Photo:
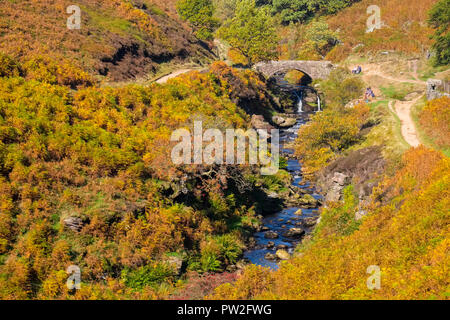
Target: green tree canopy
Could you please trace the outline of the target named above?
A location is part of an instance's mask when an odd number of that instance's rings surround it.
[[[329,14],[333,14],[354,3],[361,0],[266,0],[264,1],[259,1],[272,6],[272,13],[280,14],[282,22],[286,24],[292,22],[303,22],[312,17],[317,13]]]
[[[433,48],[436,52],[436,57],[435,61],[437,65],[446,65],[450,63],[450,35],[448,31],[450,22],[450,0],[441,0],[430,10],[429,17],[429,23],[436,31],[433,37],[435,41]]]
[[[217,19],[213,17],[214,13],[214,6],[212,0],[179,0],[177,3],[177,9],[181,17],[185,20],[189,21],[196,29],[196,35],[199,39],[204,40],[211,40],[213,37],[213,31],[218,27],[219,23]]]
[[[278,39],[275,26],[275,20],[271,15],[268,7],[257,7],[254,0],[242,0],[237,6],[235,16],[227,20],[217,32],[218,37],[226,41],[235,49],[239,51],[242,55],[246,57],[251,64],[261,61],[273,59],[277,57],[277,47]]]

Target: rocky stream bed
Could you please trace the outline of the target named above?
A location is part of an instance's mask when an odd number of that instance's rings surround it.
[[[293,157],[293,150],[284,146],[293,141],[297,138],[297,133],[300,127],[306,123],[308,118],[306,114],[300,114],[294,126],[280,131],[281,154],[288,158],[287,169],[293,177],[292,189],[297,191],[292,200],[288,201],[288,206],[282,210],[273,214],[267,215],[262,219],[262,225],[253,236],[250,240],[251,246],[244,254],[244,259],[254,264],[277,269],[279,261],[289,259],[293,253],[296,245],[301,242],[304,237],[311,233],[319,218],[318,209],[322,201],[322,196],[317,193],[314,187],[310,183],[303,181],[301,170],[301,165],[298,160]]]

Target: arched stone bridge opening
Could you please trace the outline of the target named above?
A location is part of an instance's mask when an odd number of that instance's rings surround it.
[[[330,61],[310,61],[288,60],[283,61],[279,61],[261,62],[253,66],[254,70],[262,74],[275,89],[275,92],[284,92],[292,96],[291,99],[297,100],[296,107],[298,112],[321,111],[321,99],[319,92],[314,88],[310,86],[311,82],[316,79],[323,80],[328,78],[332,70],[336,68]],[[290,83],[286,78],[286,74],[292,70],[296,70],[301,72],[303,76],[298,83]]]
[[[331,62],[327,61],[312,61],[290,60],[284,60],[280,61],[261,62],[254,65],[253,69],[263,74],[266,79],[272,78],[277,75],[284,74],[292,70],[296,70],[300,71],[312,79],[324,79],[328,78],[331,72],[335,67]]]

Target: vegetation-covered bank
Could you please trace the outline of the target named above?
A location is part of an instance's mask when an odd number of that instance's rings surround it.
[[[98,88],[85,81],[78,91],[71,90],[60,76],[60,66],[47,59],[21,64],[2,54],[0,69],[0,293],[1,299],[52,298],[84,299],[141,298],[167,297],[185,270],[199,272],[220,271],[239,260],[247,234],[258,224],[257,215],[267,208],[265,191],[284,187],[286,177],[282,173],[269,179],[259,176],[258,168],[246,166],[175,166],[170,160],[171,148],[170,135],[178,128],[191,128],[194,120],[202,120],[204,128],[250,128],[250,118],[246,111],[254,113],[274,108],[264,84],[251,71],[236,71],[223,64],[214,64],[208,73],[193,72],[171,80],[165,85],[154,84],[148,87],[133,85],[117,88]],[[82,271],[82,289],[73,294],[65,286],[66,267],[76,264]]]
[[[358,200],[352,188],[348,187],[345,191],[344,201],[331,204],[321,212],[321,221],[316,230],[313,240],[304,244],[299,249],[299,257],[283,263],[278,271],[274,272],[255,266],[249,267],[235,283],[220,286],[211,298],[226,299],[447,299],[449,294],[449,234],[450,164],[449,159],[438,152],[421,147],[409,151],[405,154],[399,168],[393,176],[385,178],[373,194],[372,201],[366,206],[367,214],[362,220],[355,220],[355,215],[358,211]],[[379,290],[369,290],[366,283],[369,276],[366,272],[370,265],[380,266],[381,272],[381,286]]]
[[[296,143],[296,154],[304,163],[303,170],[307,177],[317,180],[326,196],[326,204],[320,211],[320,219],[311,238],[305,238],[297,248],[293,258],[281,263],[280,270],[274,271],[250,265],[236,281],[218,287],[209,299],[447,299],[449,295],[449,235],[450,161],[443,153],[422,146],[415,148],[401,147],[401,135],[393,134],[398,126],[382,100],[371,104],[347,105],[352,98],[346,95],[354,92],[360,80],[340,70],[336,70],[329,80],[319,83],[327,98],[331,98],[325,111],[312,117],[310,123],[301,128]],[[421,113],[421,121],[427,126],[428,133],[437,139],[448,137],[447,124],[441,117],[449,107],[446,97],[428,103]],[[377,290],[370,290],[367,284],[372,271],[367,271],[370,266],[380,267],[381,287]]]

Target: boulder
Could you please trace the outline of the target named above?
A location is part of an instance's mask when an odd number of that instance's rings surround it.
[[[176,275],[180,275],[182,271],[183,261],[184,260],[180,257],[176,256],[169,256],[166,261],[173,269]]]
[[[275,244],[274,242],[270,241],[268,242],[266,247],[269,249],[270,249],[274,248]]]
[[[252,115],[251,122],[252,127],[255,129],[264,129],[268,131],[269,131],[275,128],[269,124],[269,123],[265,121],[264,117],[261,115]]]
[[[301,238],[305,233],[305,231],[303,229],[294,227],[295,228],[292,228],[283,233],[283,236],[289,238]]]
[[[279,116],[273,116],[272,119],[273,123],[277,124],[275,125],[280,125],[284,123],[285,121],[285,119],[283,117]]]
[[[264,237],[267,239],[277,239],[279,236],[277,232],[271,231],[267,231],[266,233],[265,231]]]
[[[276,249],[279,250],[287,250],[288,248],[288,246],[283,244],[281,244],[277,246]]]
[[[295,118],[286,118],[284,122],[278,126],[282,127],[280,128],[288,128],[293,126],[297,123],[297,119]]]
[[[277,260],[277,255],[272,253],[266,253],[264,257],[266,260],[273,261]]]
[[[297,120],[296,118],[286,118],[279,116],[273,116],[272,118],[272,122],[276,124],[278,126],[282,128],[285,128],[290,127],[296,124]]]
[[[281,260],[286,260],[290,259],[290,254],[288,253],[289,252],[283,249],[281,249],[276,251],[276,257],[280,259]]]
[[[64,218],[63,222],[66,227],[75,232],[80,232],[83,226],[83,222],[81,218],[77,217],[69,217],[65,219]]]
[[[255,238],[254,237],[250,237],[248,240],[248,246],[251,248],[255,247],[257,244],[257,242]]]
[[[303,218],[302,224],[303,222],[303,225],[307,227],[311,227],[315,225],[316,225],[317,221],[318,221],[318,217],[308,217],[304,219]]]
[[[325,201],[328,202],[335,202],[339,201],[342,197],[342,191],[344,187],[339,185],[339,184],[334,183],[328,191],[325,197]]]
[[[250,262],[247,259],[243,259],[239,261],[236,264],[236,268],[240,270],[245,268]]]
[[[336,172],[331,180],[335,183],[339,184],[340,186],[344,186],[349,183],[350,178],[349,176],[342,173]]]
[[[298,202],[299,206],[301,206],[305,208],[315,208],[317,207],[319,203],[318,200],[317,200],[309,194],[305,194],[304,196],[299,199],[298,198]]]

